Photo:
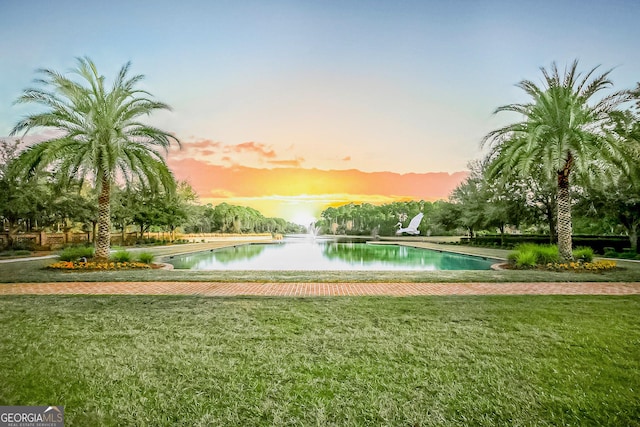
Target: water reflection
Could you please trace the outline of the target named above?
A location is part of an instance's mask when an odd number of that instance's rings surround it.
[[[207,270],[337,270],[377,270],[381,271],[392,270],[488,270],[492,262],[474,257],[394,245],[375,245],[360,243],[339,243],[332,241],[324,242],[307,242],[276,244],[254,244],[180,256],[168,261],[178,269]]]
[[[222,250],[214,250],[207,252],[201,252],[179,256],[168,261],[177,269],[208,270],[212,259],[216,262],[224,265],[235,262],[239,260],[250,260],[259,256],[265,249],[266,245],[244,245],[226,248]]]
[[[411,267],[418,267],[425,270],[455,270],[486,269],[490,268],[491,262],[479,258],[415,248],[405,246],[387,245],[370,245],[355,243],[327,243],[323,254],[329,259],[339,259],[352,264],[366,265],[376,263],[392,267],[399,265]]]

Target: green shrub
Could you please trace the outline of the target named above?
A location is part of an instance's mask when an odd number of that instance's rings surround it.
[[[152,253],[147,252],[143,252],[139,254],[138,259],[141,262],[145,264],[151,264],[153,261],[155,257]]]
[[[618,258],[619,254],[614,250],[613,249],[605,251],[603,256],[605,257],[612,258]]]
[[[577,247],[577,248],[573,250],[573,255],[574,259],[583,262],[590,262],[592,261],[594,256],[594,252],[592,248],[588,247]]]
[[[551,263],[559,262],[560,259],[558,247],[555,245],[538,245],[533,253],[536,253],[536,263],[544,265]]]
[[[535,258],[535,263],[541,265],[545,265],[549,263],[555,263],[559,261],[559,253],[558,249],[556,245],[540,245],[527,243],[516,246],[517,253],[532,253]],[[528,255],[529,257],[532,255]]]
[[[537,257],[535,252],[531,251],[527,251],[523,252],[518,252],[516,258],[516,266],[519,268],[531,268],[535,267],[537,263],[536,260]]]
[[[532,265],[540,265],[545,266],[549,264],[554,264],[560,262],[560,258],[557,245],[522,244],[516,247],[516,252],[511,253],[508,257],[510,263],[522,268],[530,266],[532,258],[534,260]],[[591,262],[594,257],[594,252],[592,248],[588,247],[578,247],[573,252],[574,258],[582,262]]]
[[[115,253],[111,257],[113,261],[118,262],[130,262],[131,260],[131,255],[128,251],[124,250],[120,250]]]
[[[94,247],[78,246],[72,246],[66,248],[60,253],[59,257],[61,261],[76,261],[81,258],[92,258],[94,255]]]

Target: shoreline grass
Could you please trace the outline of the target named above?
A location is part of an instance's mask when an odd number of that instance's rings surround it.
[[[640,297],[548,296],[407,297],[403,298],[367,297],[331,299],[115,296],[0,296],[0,320],[5,332],[0,338],[0,401],[7,405],[64,404],[67,425],[127,425],[150,426],[198,425],[257,426],[300,425],[540,426],[551,425],[639,425],[640,353],[640,328],[637,321]]]

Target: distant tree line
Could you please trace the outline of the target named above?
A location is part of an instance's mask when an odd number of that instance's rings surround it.
[[[406,224],[418,213],[423,212],[425,216],[419,226],[422,235],[437,235],[446,234],[448,229],[437,221],[438,213],[441,209],[443,202],[413,201],[396,202],[381,205],[349,203],[341,206],[330,207],[322,211],[320,220],[315,224],[323,234],[369,235],[392,236],[398,229],[398,223]]]
[[[187,220],[183,225],[185,233],[209,233],[213,232],[228,233],[277,233],[281,234],[294,233],[302,233],[306,232],[306,228],[297,224],[292,223],[280,218],[266,217],[255,209],[248,207],[231,205],[226,203],[222,203],[215,206],[210,204],[204,205],[192,205]]]

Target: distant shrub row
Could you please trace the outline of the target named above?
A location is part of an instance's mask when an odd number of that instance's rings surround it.
[[[621,252],[616,251],[613,247],[604,247],[604,257],[613,258],[627,259],[631,259],[640,260],[640,255],[636,251],[632,251],[630,248],[626,248]]]
[[[541,245],[547,245],[550,243],[548,235],[523,235],[505,234],[504,236],[498,235],[490,235],[476,236],[472,238],[465,237],[461,238],[461,243],[482,246],[512,248],[527,243]],[[625,236],[608,236],[586,235],[576,235],[571,238],[575,247],[589,247],[593,249],[595,253],[604,254],[607,249],[621,253],[628,249],[630,245],[629,238]]]

